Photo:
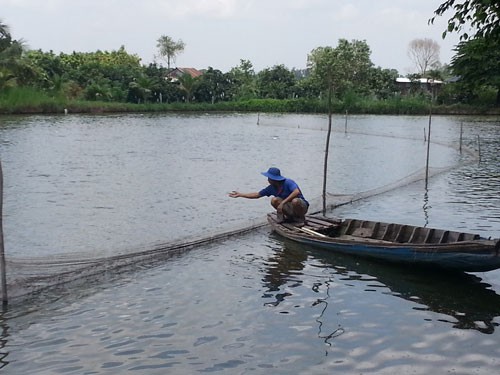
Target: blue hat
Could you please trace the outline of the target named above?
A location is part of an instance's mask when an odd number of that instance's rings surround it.
[[[261,172],[261,174],[267,177],[272,180],[277,181],[281,181],[285,180],[285,177],[281,176],[281,174],[280,169],[279,169],[275,167],[270,167],[267,172]]]

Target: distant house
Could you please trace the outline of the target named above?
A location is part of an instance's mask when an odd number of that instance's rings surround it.
[[[397,77],[396,80],[396,86],[398,91],[403,95],[407,95],[416,91],[432,93],[433,95],[440,90],[443,84],[443,81],[430,79],[428,78],[411,79],[403,77]]]
[[[167,79],[171,80],[172,82],[176,82],[180,76],[183,76],[184,74],[188,74],[193,78],[195,78],[200,76],[204,73],[194,68],[176,68],[172,70],[167,74]]]

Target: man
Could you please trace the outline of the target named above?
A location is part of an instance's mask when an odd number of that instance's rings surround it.
[[[268,178],[269,186],[257,192],[243,193],[233,191],[228,195],[233,198],[243,197],[249,199],[257,199],[266,196],[274,196],[271,200],[271,204],[277,211],[278,221],[292,221],[297,223],[297,225],[303,225],[305,222],[305,215],[310,204],[305,199],[298,185],[292,180],[281,175],[280,169],[274,167],[270,167],[267,172],[260,173]]]

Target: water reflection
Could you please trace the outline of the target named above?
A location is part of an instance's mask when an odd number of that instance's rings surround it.
[[[424,227],[427,227],[429,223],[429,212],[428,212],[431,207],[429,204],[429,194],[428,189],[426,186],[423,199],[423,203],[424,201],[422,208],[424,216]]]
[[[264,304],[267,306],[278,306],[287,297],[293,295],[287,292],[273,294],[280,291],[281,286],[290,282],[293,282],[288,287],[295,287],[301,284],[303,282],[295,275],[301,275],[304,267],[304,263],[307,259],[307,254],[300,248],[296,249],[292,248],[284,247],[281,249],[277,248],[272,257],[267,262],[267,267],[263,281],[265,287],[267,288],[262,297],[265,298],[275,298],[275,301],[267,302]]]
[[[374,284],[374,279],[389,289],[391,295],[402,298],[416,304],[412,309],[423,311],[430,311],[448,316],[436,318],[436,320],[449,323],[456,329],[472,329],[487,334],[493,333],[499,324],[495,318],[500,316],[500,296],[477,276],[465,273],[445,272],[426,269],[396,266],[318,250],[311,247],[284,240],[283,249],[275,259],[280,265],[279,279],[271,276],[268,280],[275,289],[291,278],[292,273],[301,268],[298,261],[304,262],[306,258],[312,257],[324,267],[332,271],[340,277],[337,281],[348,282],[354,280],[366,282],[367,290],[377,290],[381,293],[387,293],[379,286]],[[323,283],[327,291],[327,297],[323,299],[318,299],[315,304],[323,304],[324,310],[328,307],[329,287],[333,280],[330,278]],[[291,263],[285,258],[290,256],[294,259]],[[287,264],[293,264],[293,268],[287,269]],[[268,275],[276,274],[271,268]],[[315,284],[312,289],[318,289],[319,285]]]
[[[324,340],[324,343],[331,347],[330,340],[341,335],[345,332],[343,328],[339,325],[339,327],[332,332],[328,333],[324,333],[323,330],[324,321],[323,320],[324,315],[327,310],[329,305],[330,293],[330,286],[334,281],[330,278],[323,283],[326,287],[326,298],[319,298],[311,305],[316,306],[320,304],[323,306],[321,312],[317,318],[315,319],[318,324],[318,337]],[[312,291],[318,291],[318,289],[321,284],[316,282]],[[328,351],[325,351],[325,356],[328,356]]]
[[[277,307],[280,303],[284,302],[287,297],[294,295],[288,291],[282,291],[282,288],[295,288],[303,285],[304,270],[310,254],[301,247],[293,243],[287,243],[282,246],[277,246],[272,256],[268,260],[263,281],[266,291],[261,298],[274,298],[274,301],[264,303],[264,306]],[[331,346],[331,340],[343,334],[345,330],[339,325],[333,330],[325,325],[324,316],[328,309],[330,301],[330,287],[335,281],[329,276],[325,276],[325,282],[314,282],[311,290],[315,293],[320,293],[321,289],[325,289],[325,297],[321,298],[317,298],[311,303],[311,307],[317,307],[321,309],[315,320],[318,326],[318,338],[322,339],[326,345]],[[281,244],[281,238],[273,234],[278,240],[277,244]],[[324,356],[328,355],[327,349]]]
[[[0,369],[4,368],[9,363],[6,359],[9,353],[5,350],[6,346],[7,346],[8,340],[7,339],[9,335],[8,332],[8,326],[3,315],[3,311],[1,312],[0,313]]]

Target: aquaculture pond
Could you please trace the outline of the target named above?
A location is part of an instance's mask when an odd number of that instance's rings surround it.
[[[494,374],[500,364],[500,271],[473,274],[440,272],[397,266],[338,255],[291,243],[272,233],[264,220],[271,208],[267,198],[252,200],[228,198],[230,190],[256,191],[267,184],[260,172],[277,165],[284,175],[298,181],[313,210],[320,210],[327,121],[324,115],[202,114],[89,115],[59,115],[0,117],[0,153],[4,178],[3,220],[9,302],[0,315],[0,371],[6,374],[183,374],[206,373],[237,374]],[[477,233],[487,237],[500,238],[500,120],[496,117],[432,117],[429,149],[429,117],[421,116],[336,116],[333,123],[327,179],[328,204],[342,204],[327,215],[422,225]],[[430,165],[428,184],[424,179],[428,149]]]

